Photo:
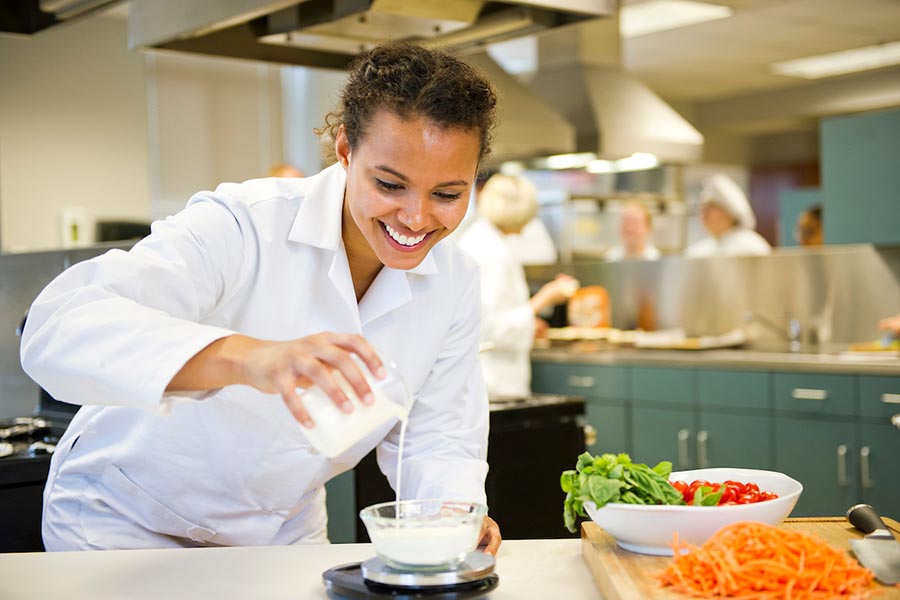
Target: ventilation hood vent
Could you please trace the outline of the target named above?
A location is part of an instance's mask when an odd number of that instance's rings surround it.
[[[561,113],[576,129],[576,152],[591,152],[602,158],[619,159],[638,152],[654,154],[661,162],[680,163],[694,162],[701,159],[704,140],[702,134],[647,86],[620,69],[618,24],[615,18],[594,21],[570,28],[565,32],[550,32],[538,37],[538,68],[528,84],[532,91]]]
[[[475,0],[204,0],[130,0],[129,44],[132,48],[151,47],[318,67],[341,68],[357,53],[387,40],[401,40],[453,49],[479,49],[488,43],[552,29],[593,18],[612,15],[616,9],[616,0],[513,0],[500,2]]]
[[[1,0],[0,5],[0,32],[14,34],[31,35],[62,23],[73,21],[110,8],[122,2],[122,0]]]
[[[466,56],[467,61],[484,72],[497,90],[500,97],[498,116],[499,123],[494,136],[492,153],[487,159],[488,166],[511,160],[523,160],[557,154],[574,153],[576,146],[575,127],[548,103],[535,94],[524,84],[508,73],[485,53]]]

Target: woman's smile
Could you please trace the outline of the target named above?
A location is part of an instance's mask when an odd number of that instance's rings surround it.
[[[416,251],[425,246],[427,238],[434,232],[429,232],[416,235],[404,235],[386,223],[379,221],[389,240],[399,251]]]

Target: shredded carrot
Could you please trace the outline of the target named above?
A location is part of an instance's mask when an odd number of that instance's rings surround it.
[[[754,522],[739,522],[723,528],[700,547],[680,541],[676,532],[672,546],[675,555],[672,562],[658,577],[662,584],[680,593],[707,598],[723,597],[745,600],[756,600],[789,598],[793,600],[813,600],[838,598],[865,599],[872,591],[873,574],[846,554],[832,547],[815,535]]]

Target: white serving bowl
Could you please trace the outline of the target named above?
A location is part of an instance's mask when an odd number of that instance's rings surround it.
[[[790,514],[798,500],[803,488],[799,482],[781,473],[771,471],[736,468],[712,468],[675,472],[670,475],[669,481],[681,480],[688,483],[700,479],[715,483],[731,480],[756,483],[762,491],[774,492],[779,498],[751,504],[704,507],[694,506],[609,504],[598,510],[592,502],[585,502],[585,509],[592,520],[613,537],[621,548],[642,554],[672,555],[673,534],[677,532],[680,540],[698,545],[703,543],[722,527],[740,521],[754,521],[777,526]]]
[[[406,571],[440,570],[453,567],[461,562],[478,545],[481,526],[488,507],[483,504],[453,501],[428,499],[381,503],[363,509],[360,514],[377,554],[387,566]],[[395,517],[399,505],[399,519]]]

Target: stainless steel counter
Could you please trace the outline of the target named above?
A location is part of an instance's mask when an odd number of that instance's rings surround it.
[[[834,352],[812,353],[769,352],[749,349],[705,350],[690,351],[684,350],[614,349],[595,350],[589,342],[576,343],[566,347],[556,347],[545,349],[534,349],[531,354],[533,361],[580,363],[584,364],[633,366],[657,366],[759,370],[900,376],[900,359],[899,355],[877,356]]]

